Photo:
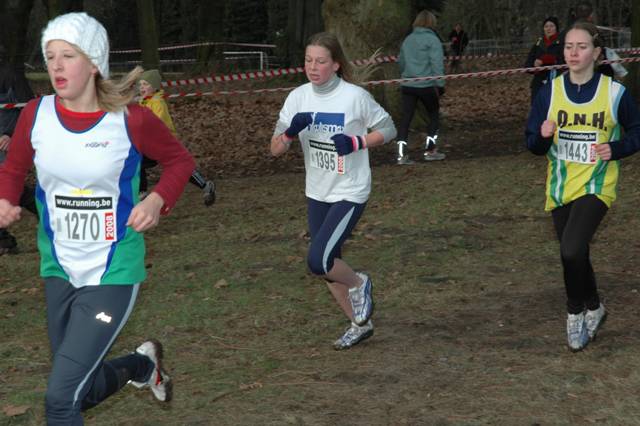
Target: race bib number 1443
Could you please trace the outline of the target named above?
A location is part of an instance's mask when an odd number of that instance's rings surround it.
[[[581,131],[575,131],[559,130],[558,137],[558,159],[566,161],[584,164],[595,164],[597,159],[595,147],[597,143],[597,132]]]

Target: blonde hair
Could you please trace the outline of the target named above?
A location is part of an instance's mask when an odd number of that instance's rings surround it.
[[[418,13],[412,25],[413,28],[420,27],[435,29],[437,22],[436,16],[432,12],[428,10],[423,10]]]
[[[100,109],[109,112],[116,112],[126,108],[127,105],[131,103],[136,95],[136,83],[144,71],[142,67],[138,66],[117,81],[110,79],[103,79],[100,75],[96,76],[97,101]]]
[[[367,79],[379,68],[377,63],[373,60],[379,55],[380,49],[376,50],[369,59],[368,63],[362,66],[355,66],[348,60],[338,39],[334,34],[327,32],[321,32],[311,36],[308,41],[307,46],[318,46],[326,48],[329,52],[333,61],[339,64],[339,68],[336,73],[339,77],[348,82],[355,84],[363,83]]]
[[[111,79],[105,79],[98,73],[96,74],[95,81],[97,100],[98,105],[101,110],[109,112],[116,112],[124,109],[126,112],[126,106],[132,102],[137,93],[136,84],[144,70],[141,66],[137,66],[118,81]],[[70,43],[77,52],[93,65],[93,63],[86,53],[81,50],[78,46]]]

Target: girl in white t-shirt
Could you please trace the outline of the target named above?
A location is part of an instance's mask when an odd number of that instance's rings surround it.
[[[311,37],[305,51],[305,73],[310,82],[299,87],[291,92],[281,110],[271,142],[271,153],[277,157],[288,150],[294,138],[298,137],[303,150],[306,173],[306,194],[308,205],[308,220],[311,242],[307,260],[311,272],[324,278],[337,303],[351,321],[350,327],[334,344],[335,349],[346,349],[373,335],[373,326],[370,318],[373,311],[372,282],[367,274],[355,271],[341,259],[341,247],[362,215],[371,189],[371,173],[369,162],[368,149],[386,143],[395,137],[396,129],[389,115],[367,91],[353,83],[353,71],[337,38],[331,33],[320,33]]]

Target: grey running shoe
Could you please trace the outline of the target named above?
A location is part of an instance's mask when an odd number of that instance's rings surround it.
[[[603,324],[607,317],[607,313],[602,302],[596,310],[587,310],[585,314],[585,321],[588,334],[591,340],[595,340],[598,329]]]
[[[427,161],[434,161],[443,160],[445,159],[445,155],[446,154],[435,151],[425,151],[424,156],[424,160]]]
[[[353,322],[359,325],[365,324],[370,318],[373,312],[374,304],[372,296],[372,282],[368,275],[357,271],[356,275],[364,282],[359,287],[351,288],[349,290],[349,297],[353,311]]]
[[[348,349],[366,339],[372,336],[374,332],[373,327],[372,321],[370,319],[367,323],[362,326],[358,326],[357,324],[353,323],[339,339],[334,342],[334,349],[341,350]]]
[[[585,316],[584,312],[579,314],[568,314],[567,319],[567,337],[569,349],[574,352],[582,350],[589,343],[589,337],[585,320]]]
[[[404,155],[404,156],[398,158],[397,160],[397,164],[400,165],[409,165],[414,164],[414,161],[410,160],[408,155]]]
[[[215,184],[213,181],[209,180],[210,181],[207,181],[204,188],[203,189],[203,195],[204,205],[208,207],[209,206],[210,206],[215,203],[216,197],[216,189]]]
[[[149,386],[155,398],[162,402],[167,402],[171,400],[172,394],[172,383],[170,378],[162,366],[163,351],[161,343],[155,340],[149,340],[140,345],[136,350],[138,354],[146,356],[154,363],[155,367],[147,382],[141,382],[131,381],[131,384],[138,388]]]

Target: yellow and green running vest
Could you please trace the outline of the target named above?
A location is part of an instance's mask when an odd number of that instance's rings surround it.
[[[548,166],[545,210],[549,211],[569,203],[584,195],[594,194],[609,207],[615,199],[619,168],[619,161],[603,161],[595,154],[595,144],[618,140],[620,136],[620,129],[613,106],[619,98],[623,89],[608,76],[601,75],[594,97],[589,102],[578,104],[571,101],[565,92],[564,75],[552,80],[551,101],[547,118],[556,122],[558,126],[553,138],[553,143],[547,154]]]

